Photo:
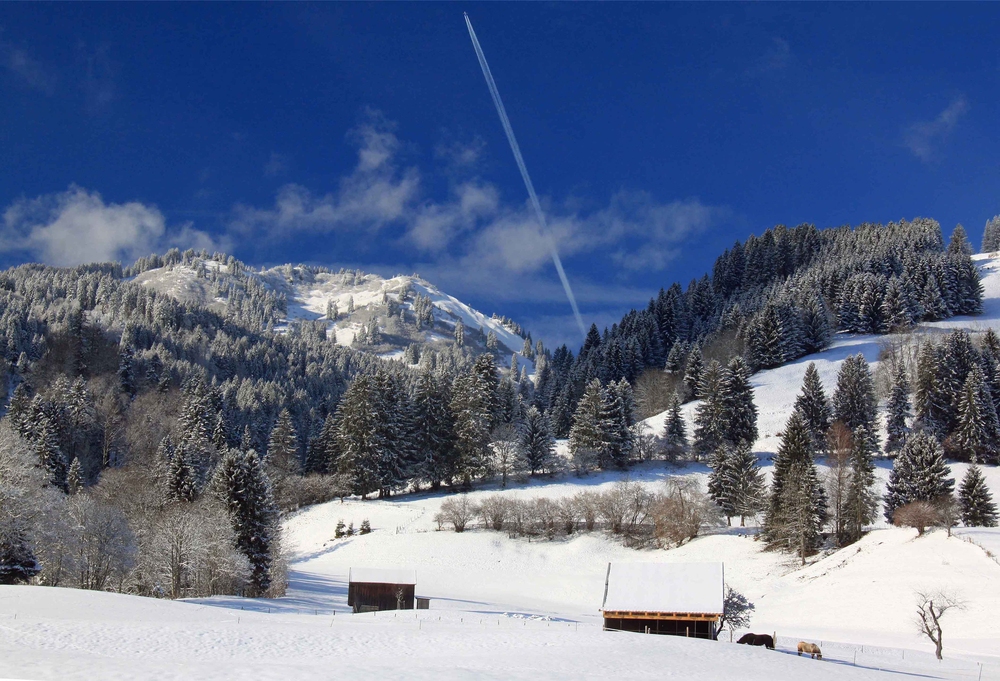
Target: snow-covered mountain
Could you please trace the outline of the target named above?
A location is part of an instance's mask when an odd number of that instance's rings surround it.
[[[464,329],[463,345],[478,354],[490,348],[501,360],[508,361],[513,353],[519,353],[518,364],[532,372],[533,362],[521,354],[527,333],[512,321],[480,312],[417,275],[399,275],[389,278],[356,270],[329,271],[322,268],[288,264],[259,270],[239,270],[240,274],[255,280],[285,304],[275,329],[280,331],[299,321],[325,324],[325,334],[338,344],[372,352],[386,358],[402,358],[407,347],[415,344],[415,354],[408,357],[416,361],[423,346],[438,349],[455,344],[456,326],[460,321]],[[136,281],[185,303],[204,306],[224,314],[228,305],[227,290],[234,283],[233,266],[219,259],[195,258],[188,264],[180,263],[146,270],[136,276]]]

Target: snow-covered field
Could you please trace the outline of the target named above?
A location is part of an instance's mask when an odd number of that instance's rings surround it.
[[[952,538],[937,530],[917,539],[914,531],[881,526],[855,545],[816,556],[803,568],[790,556],[763,551],[750,532],[733,527],[669,550],[632,550],[599,533],[582,533],[553,540],[517,538],[477,528],[461,534],[439,530],[433,518],[444,496],[426,493],[385,500],[333,502],[304,510],[285,521],[285,535],[290,567],[289,595],[272,601],[215,598],[181,603],[38,587],[0,587],[0,678],[351,678],[537,679],[624,678],[731,679],[922,678],[1000,679],[1000,572],[1000,530],[958,529]],[[599,614],[607,565],[611,561],[723,561],[726,580],[756,604],[752,630],[778,634],[779,652],[728,644],[601,631]],[[755,446],[766,471],[808,363],[814,360],[829,394],[843,358],[858,351],[876,363],[881,345],[876,337],[844,336],[823,352],[753,377],[761,437]],[[413,568],[417,573],[417,595],[432,598],[430,611],[352,615],[346,605],[348,570],[360,566]],[[937,663],[913,624],[916,591],[945,589],[965,601],[965,610],[950,612],[945,621],[945,663]],[[583,478],[566,476],[513,485],[504,495],[557,497],[610,487],[622,476],[603,472]],[[977,256],[984,273],[985,315],[925,325],[928,332],[959,327],[975,331],[1000,324],[1000,266],[995,259]],[[637,466],[628,476],[654,488],[671,474],[702,478],[708,470],[699,465],[669,470],[660,462]],[[799,639],[821,642],[825,658],[821,663],[787,653]],[[334,527],[339,519],[357,526],[368,518],[372,534],[334,540]],[[989,488],[1000,498],[1000,469],[985,467]],[[489,487],[470,494],[474,500],[499,491]],[[952,475],[959,480],[967,466],[952,463]],[[890,464],[881,462],[878,476],[886,480]],[[649,420],[651,428],[662,428],[662,414]]]

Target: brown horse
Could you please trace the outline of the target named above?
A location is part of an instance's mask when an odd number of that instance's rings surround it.
[[[768,649],[774,650],[775,646],[772,636],[764,634],[764,635],[749,633],[741,637],[736,643],[757,646],[764,646]]]
[[[798,655],[800,656],[804,653],[809,654],[811,658],[822,660],[822,654],[819,646],[813,643],[803,642],[799,642],[797,646]]]

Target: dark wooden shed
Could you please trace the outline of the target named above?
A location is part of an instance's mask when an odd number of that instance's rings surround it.
[[[348,605],[352,607],[355,613],[387,610],[414,609],[416,580],[415,571],[402,569],[358,568],[351,568],[349,576]]]
[[[672,635],[709,639],[715,638],[717,624],[722,614],[724,586],[724,569],[721,563],[626,563],[609,565],[603,606],[604,628],[610,630]]]

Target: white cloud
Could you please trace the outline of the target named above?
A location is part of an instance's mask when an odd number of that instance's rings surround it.
[[[18,252],[52,265],[69,266],[85,263],[121,260],[126,262],[172,245],[187,247],[214,247],[215,243],[208,235],[187,225],[169,232],[163,215],[157,208],[137,202],[118,204],[105,202],[99,193],[72,186],[65,192],[16,201],[5,210],[0,235],[0,252]]]
[[[916,122],[907,128],[904,134],[904,144],[912,153],[923,161],[931,161],[939,147],[955,127],[961,117],[970,108],[964,95],[954,99],[934,120]]]
[[[272,152],[269,159],[264,165],[263,172],[265,177],[274,177],[286,173],[288,169],[288,159],[284,155]]]
[[[27,85],[48,95],[55,94],[56,76],[23,49],[17,48],[0,41],[0,64]]]
[[[728,209],[703,204],[697,197],[663,203],[647,192],[619,190],[602,206],[587,205],[573,197],[557,201],[543,199],[549,233],[543,235],[527,202],[505,203],[497,186],[473,175],[481,148],[475,144],[437,147],[434,157],[444,162],[449,189],[445,197],[436,201],[425,194],[421,171],[402,162],[405,146],[396,135],[394,126],[376,112],[368,112],[364,123],[346,137],[359,149],[354,169],[339,181],[337,190],[319,196],[299,184],[289,184],[280,189],[272,206],[261,208],[243,204],[235,206],[231,230],[242,237],[253,236],[274,241],[293,239],[296,234],[336,234],[359,246],[347,250],[366,250],[375,233],[380,244],[390,249],[409,249],[408,262],[423,260],[417,271],[450,293],[499,301],[515,300],[563,305],[567,297],[553,271],[551,248],[553,242],[564,262],[583,255],[612,275],[589,282],[570,271],[569,279],[581,304],[593,309],[646,303],[650,292],[628,284],[637,271],[661,271],[681,253],[685,242],[733,217]]]
[[[308,189],[296,184],[289,184],[280,189],[273,208],[260,209],[242,204],[235,206],[232,229],[243,235],[253,234],[282,238],[299,231],[319,233],[362,230],[376,231],[387,225],[402,220],[413,211],[421,180],[416,169],[397,170],[395,156],[401,146],[390,125],[376,112],[369,112],[366,122],[351,132],[348,138],[358,145],[358,162],[352,173],[341,180],[339,190],[316,198]]]

